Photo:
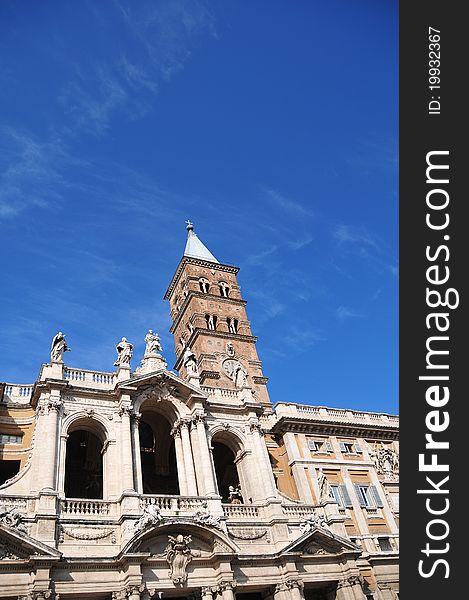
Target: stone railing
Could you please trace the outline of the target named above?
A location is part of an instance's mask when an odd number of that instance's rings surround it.
[[[291,416],[307,416],[318,420],[348,422],[360,424],[387,425],[387,426],[398,427],[400,418],[396,415],[392,415],[384,413],[375,413],[342,409],[335,409],[326,407],[302,405],[291,403],[276,403],[275,408],[277,418]]]
[[[213,398],[226,399],[231,400],[239,398],[239,391],[230,389],[222,388],[212,388],[204,386],[201,386],[201,390],[205,393],[210,397]]]
[[[228,520],[249,519],[257,519],[261,516],[260,513],[260,507],[251,505],[235,504],[222,504],[223,511]]]
[[[29,404],[29,403],[33,388],[33,385],[25,384],[19,384],[5,383],[4,399],[8,402],[9,401],[15,403],[25,404]]]
[[[302,520],[313,513],[318,507],[315,505],[282,505],[282,511],[289,519]]]
[[[60,500],[60,511],[63,516],[84,516],[103,517],[114,516],[116,511],[115,512],[116,503],[101,500],[73,499]]]
[[[73,384],[74,383],[82,387],[89,387],[112,388],[115,382],[115,373],[101,372],[65,367],[64,370],[64,378]]]
[[[203,505],[205,498],[196,496],[186,497],[188,496],[164,495],[142,495],[140,498],[142,508],[149,505],[155,505],[163,514],[166,513],[174,514],[182,512],[187,513],[192,513],[200,509]]]

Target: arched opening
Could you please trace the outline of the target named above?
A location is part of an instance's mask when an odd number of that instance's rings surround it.
[[[72,498],[103,499],[103,468],[102,451],[103,445],[98,436],[88,430],[78,429],[70,433],[68,437],[66,451],[65,476],[65,484],[64,489],[66,497]]]
[[[240,481],[237,468],[235,462],[235,456],[232,450],[223,443],[214,441],[212,446],[213,448],[213,458],[219,494],[222,496],[222,502],[227,503],[233,501],[233,490],[239,489],[240,485]]]
[[[180,495],[178,479],[177,465],[174,440],[171,434],[171,426],[165,417],[152,411],[142,412],[142,416],[139,426],[140,449],[143,489],[143,494],[155,494]]]

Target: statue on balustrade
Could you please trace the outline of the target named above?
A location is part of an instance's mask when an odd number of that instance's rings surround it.
[[[51,362],[63,362],[63,356],[64,352],[72,350],[68,346],[66,342],[65,337],[63,333],[59,331],[54,337],[52,341],[51,348],[51,355],[50,353]]]
[[[241,494],[240,487],[239,485],[235,487],[233,486],[229,486],[229,491],[228,502],[232,504],[242,504],[243,502],[242,496]]]
[[[133,351],[133,345],[127,341],[125,337],[123,337],[120,342],[116,346],[118,356],[114,366],[121,367],[130,367],[130,362],[132,357]]]
[[[162,348],[158,334],[150,329],[144,339],[146,343],[145,355],[152,354],[158,354],[162,352]]]

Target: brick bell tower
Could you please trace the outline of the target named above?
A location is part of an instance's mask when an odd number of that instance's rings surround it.
[[[246,301],[242,298],[237,280],[238,267],[220,263],[198,238],[191,222],[187,221],[188,236],[184,254],[173,276],[165,296],[170,303],[171,331],[174,336],[177,360],[174,367],[184,379],[189,379],[191,374],[186,367],[186,358],[191,352],[195,357],[201,386],[241,392],[252,390],[254,399],[262,405],[271,406],[266,386],[267,380],[263,375],[256,347],[257,338],[252,334],[245,308]],[[237,398],[234,392],[231,397]]]

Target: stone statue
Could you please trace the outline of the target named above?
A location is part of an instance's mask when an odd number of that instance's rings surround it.
[[[233,357],[235,354],[235,349],[232,343],[233,342],[228,342],[226,346],[226,351],[228,355],[228,356]]]
[[[320,467],[318,473],[319,497],[319,501],[321,502],[332,499],[332,493],[331,487],[328,480],[323,471],[322,467]]]
[[[303,520],[300,525],[300,532],[304,533],[308,532],[315,528],[329,529],[327,521],[325,517],[316,513],[312,513]]]
[[[144,508],[143,514],[140,519],[136,521],[134,527],[136,532],[141,531],[147,527],[157,525],[164,520],[161,514],[158,506],[154,504],[147,504]]]
[[[206,525],[218,528],[221,528],[220,517],[210,514],[208,507],[208,501],[204,500],[200,509],[194,513],[193,517],[194,521],[195,521],[203,525]]]
[[[169,574],[174,584],[182,586],[186,583],[188,575],[187,574],[187,566],[194,556],[200,556],[200,551],[192,550],[188,547],[193,538],[189,535],[185,536],[179,533],[176,537],[168,536],[170,544],[166,547],[165,552],[166,559],[170,567]]]
[[[198,377],[198,371],[197,362],[195,354],[191,351],[189,347],[186,347],[185,351],[183,355],[183,365],[186,369],[187,375],[189,377]]]
[[[63,355],[65,351],[70,351],[70,349],[65,341],[65,337],[63,333],[59,331],[54,337],[52,341],[51,348],[51,355],[50,353],[51,362],[63,362]]]
[[[124,336],[116,346],[118,356],[116,362],[115,360],[114,366],[121,367],[125,366],[130,368],[130,362],[132,357],[133,351],[133,345],[127,341],[127,340]]]
[[[240,489],[240,488],[239,484],[236,488],[233,486],[229,486],[229,493],[228,502],[232,504],[242,504],[242,497]]]
[[[386,477],[394,478],[399,472],[399,458],[397,453],[389,447],[385,447],[383,443],[380,449],[370,452],[370,456],[375,466],[378,473],[383,475]]]
[[[158,334],[149,329],[149,330],[144,340],[146,343],[145,355],[152,354],[158,354],[162,352],[162,348]]]
[[[25,525],[23,522],[23,516],[16,507],[13,507],[4,505],[0,505],[0,524],[3,524],[11,528],[13,528],[24,533],[28,533]]]
[[[237,388],[242,388],[247,386],[247,373],[241,364],[238,364],[235,368],[233,374],[233,379],[235,384]]]

